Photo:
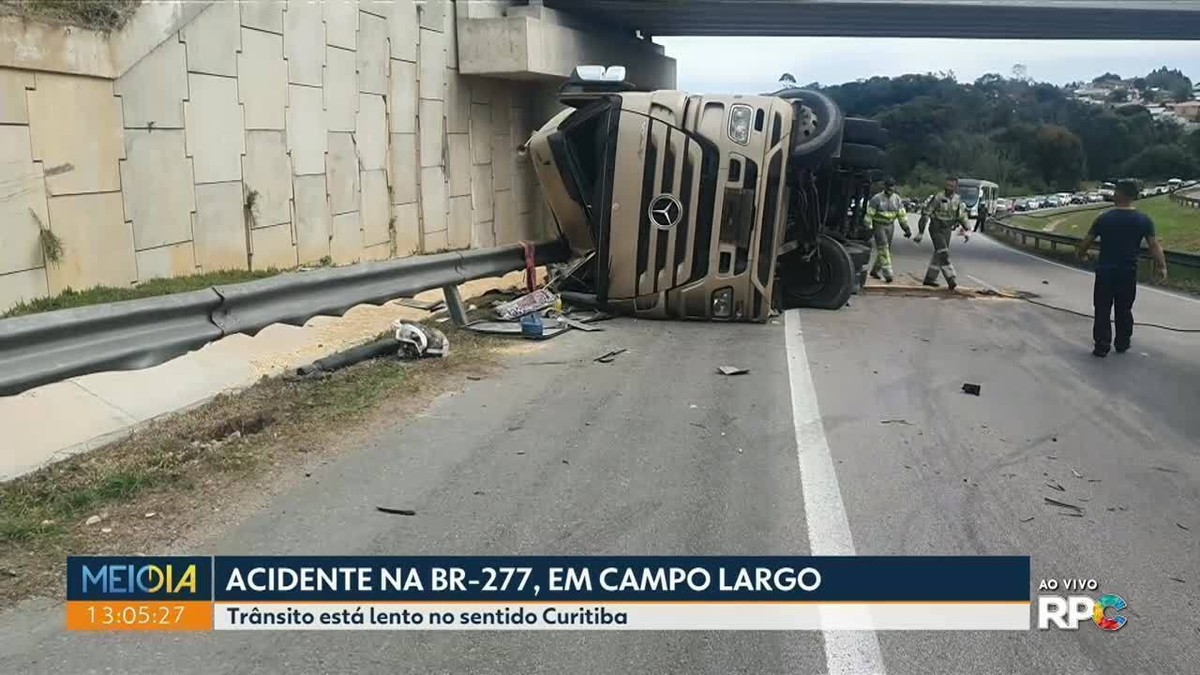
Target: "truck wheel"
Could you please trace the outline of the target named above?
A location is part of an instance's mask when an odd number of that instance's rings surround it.
[[[843,138],[845,142],[880,147],[885,147],[887,143],[887,133],[879,122],[870,119],[847,117],[844,124]]]
[[[774,93],[775,96],[799,103],[810,110],[814,118],[811,124],[805,124],[804,120],[798,119],[793,130],[793,147],[791,155],[792,161],[810,166],[816,166],[835,154],[841,143],[844,117],[842,111],[831,98],[819,92],[799,89],[785,89]]]
[[[805,262],[800,249],[781,256],[779,263],[779,281],[782,292],[782,305],[784,309],[800,307],[823,309],[839,309],[847,303],[854,289],[857,274],[850,256],[842,245],[830,236],[823,234],[818,237],[818,252],[811,260]],[[813,265],[819,265],[817,271],[809,268]]]
[[[884,151],[880,148],[874,146],[848,142],[842,144],[840,160],[843,166],[859,169],[880,169],[884,167]]]

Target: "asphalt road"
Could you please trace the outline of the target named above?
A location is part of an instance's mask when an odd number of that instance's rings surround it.
[[[850,673],[1193,673],[1200,662],[1200,540],[1200,337],[1138,328],[1131,352],[1101,360],[1089,356],[1090,322],[1075,316],[1013,300],[863,296],[839,312],[790,312],[776,323],[750,326],[614,320],[600,333],[569,333],[512,360],[501,375],[438,400],[424,416],[381,432],[213,540],[201,553],[318,554],[920,554],[1030,554],[1036,578],[1089,577],[1130,601],[1129,623],[1115,635],[1084,625],[1078,632],[830,634],[812,633],[283,633],[172,635],[88,635],[64,633],[61,607],[30,608],[0,616],[0,673],[350,673]],[[980,237],[953,249],[963,282],[1032,290],[1049,302],[1086,311],[1090,302],[1090,276],[1017,253]],[[1200,329],[1200,301],[1144,289],[1135,308],[1137,319]],[[931,251],[897,238],[897,271],[921,275]],[[1046,496],[1084,506],[1083,518],[1067,517],[1042,501]],[[375,513],[377,503],[415,508],[413,519]],[[630,350],[606,366],[591,358],[617,346]],[[723,378],[714,370],[725,363],[751,369],[747,375]],[[963,381],[982,384],[980,398],[960,393]]]

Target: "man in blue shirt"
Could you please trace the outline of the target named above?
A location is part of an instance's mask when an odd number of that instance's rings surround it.
[[[1094,290],[1095,317],[1093,330],[1094,356],[1105,357],[1113,346],[1119,354],[1129,350],[1134,321],[1132,312],[1137,286],[1137,265],[1143,238],[1153,258],[1156,278],[1161,282],[1166,280],[1167,272],[1163,250],[1156,238],[1155,227],[1150,217],[1136,210],[1131,204],[1138,194],[1138,185],[1133,181],[1120,181],[1117,186],[1114,197],[1115,207],[1097,217],[1078,248],[1079,257],[1085,257],[1093,242],[1100,239],[1100,251],[1097,263]],[[1110,314],[1115,315],[1116,333],[1114,342]]]

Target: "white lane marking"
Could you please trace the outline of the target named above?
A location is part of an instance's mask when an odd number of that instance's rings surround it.
[[[855,550],[843,501],[828,443],[825,435],[802,335],[799,310],[786,310],[784,317],[785,341],[794,426],[809,541],[813,556],[855,556]],[[830,675],[885,674],[885,669],[878,640],[874,631],[853,631],[823,630],[827,671]]]
[[[1092,272],[1067,265],[1032,254],[1004,244],[988,237],[987,236],[986,240],[997,246],[1001,247],[1009,251],[1064,269],[1089,276],[1093,275]],[[1138,286],[1139,290],[1145,290],[1176,299],[1200,304],[1200,299],[1182,295],[1162,290],[1156,287],[1139,283]]]

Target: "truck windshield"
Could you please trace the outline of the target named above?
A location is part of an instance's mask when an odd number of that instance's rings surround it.
[[[612,106],[606,101],[600,101],[577,112],[565,124],[557,138],[552,140],[551,147],[569,176],[568,189],[573,199],[586,209],[590,216],[598,195],[598,183],[602,175],[607,147],[609,142],[608,124]]]
[[[963,203],[968,207],[974,207],[979,200],[980,194],[980,188],[977,186],[962,186],[960,185],[958,189],[958,193]]]

